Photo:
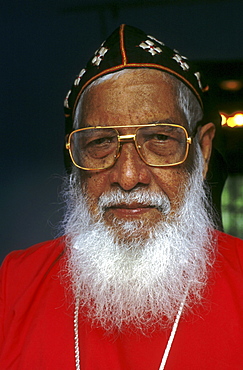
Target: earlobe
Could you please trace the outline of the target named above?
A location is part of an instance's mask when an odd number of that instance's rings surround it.
[[[203,179],[204,177],[205,180],[208,169],[208,164],[210,159],[212,148],[212,142],[215,135],[215,125],[212,123],[207,123],[207,124],[201,127],[199,133],[199,141],[201,148],[204,160]]]

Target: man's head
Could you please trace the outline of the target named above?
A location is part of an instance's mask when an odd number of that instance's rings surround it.
[[[106,194],[118,189],[128,194],[137,190],[150,193],[163,194],[168,197],[170,204],[169,214],[173,215],[180,205],[185,196],[185,187],[195,159],[195,145],[193,141],[199,141],[204,159],[202,178],[206,171],[211,149],[211,143],[214,132],[214,125],[209,123],[201,128],[197,138],[191,138],[191,144],[186,144],[186,136],[181,126],[187,130],[188,136],[192,136],[195,126],[194,122],[187,122],[191,119],[179,103],[180,85],[174,78],[161,71],[149,69],[126,70],[104,77],[92,83],[83,94],[82,98],[77,106],[75,118],[75,128],[106,127],[117,126],[118,135],[127,135],[135,133],[138,125],[149,127],[139,129],[142,133],[137,135],[143,135],[136,148],[134,140],[122,142],[116,161],[106,169],[80,171],[82,185],[89,202],[90,209],[95,219],[99,212],[99,199]],[[95,165],[104,163],[107,157],[112,156],[112,160],[116,155],[116,145],[113,144],[115,132],[104,133],[102,129],[96,130],[91,138],[91,130],[87,130],[87,138],[83,136],[71,142],[73,147],[83,145],[82,153],[77,153],[87,161],[87,166],[92,166],[92,162],[95,158]],[[106,225],[113,225],[114,219],[123,220],[143,220],[147,225],[151,225],[163,219],[164,215],[160,208],[155,205],[144,205],[134,200],[128,204],[121,202],[116,205],[103,206]],[[188,92],[195,109],[194,115],[198,121],[201,114],[200,107],[193,95]],[[149,165],[139,156],[140,152],[148,156]],[[174,162],[186,159],[183,163],[175,166]],[[159,124],[155,127],[154,134],[151,129],[152,124]],[[181,151],[183,157],[173,159]],[[174,145],[177,149],[174,155],[172,152]],[[95,144],[98,151],[93,153]],[[111,148],[114,147],[114,154]],[[172,163],[168,163],[171,158]]]
[[[205,283],[211,255],[211,220],[207,213],[208,207],[202,181],[206,174],[215,129],[213,122],[208,122],[197,129],[197,123],[203,119],[202,96],[197,92],[202,88],[191,85],[191,76],[185,84],[184,71],[181,78],[160,68],[134,68],[129,67],[110,74],[100,73],[89,83],[84,83],[84,88],[73,104],[72,120],[73,131],[86,128],[75,133],[67,144],[74,164],[70,184],[69,210],[66,216],[66,231],[70,248],[70,272],[74,281],[74,291],[81,295],[82,303],[88,307],[89,317],[107,327],[121,327],[132,323],[140,328],[154,324],[164,314],[166,319],[161,325],[172,320],[186,290],[189,289],[191,301],[187,301],[188,308],[200,298]],[[110,52],[105,48],[103,55]]]

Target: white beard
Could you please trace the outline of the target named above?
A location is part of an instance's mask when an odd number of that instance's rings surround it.
[[[68,267],[68,276],[71,281],[75,298],[79,295],[81,307],[85,307],[85,311],[87,316],[95,326],[101,326],[108,331],[117,329],[122,330],[131,326],[138,329],[144,333],[158,326],[164,328],[170,326],[174,319],[187,290],[189,291],[184,310],[192,310],[202,299],[208,276],[209,269],[214,259],[214,246],[212,232],[213,225],[208,212],[207,203],[202,178],[202,163],[191,175],[185,192],[186,196],[177,214],[173,219],[169,218],[170,205],[166,196],[162,194],[153,194],[151,203],[156,205],[169,220],[157,222],[151,230],[151,225],[146,240],[143,236],[146,225],[138,221],[119,222],[114,219],[114,227],[108,227],[103,220],[103,210],[105,205],[116,201],[119,196],[126,197],[127,193],[114,191],[101,197],[99,201],[100,213],[100,219],[94,223],[90,214],[85,197],[81,194],[80,185],[69,186],[68,211],[66,216],[65,227],[69,254]],[[142,190],[138,190],[129,196],[134,197],[139,202],[148,202],[147,198],[151,198],[151,193],[146,193]],[[120,228],[124,234],[123,238],[118,240],[116,228]],[[200,157],[195,163],[202,162]]]

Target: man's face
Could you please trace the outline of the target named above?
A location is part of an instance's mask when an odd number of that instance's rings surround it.
[[[145,74],[140,70],[136,70],[131,73],[125,73],[117,79],[110,79],[90,89],[84,97],[80,122],[80,126],[84,127],[89,126],[131,125],[146,124],[158,121],[181,124],[187,128],[186,118],[178,106],[175,89],[170,82],[163,79],[161,71],[147,70]],[[166,195],[169,199],[171,204],[171,215],[179,207],[184,196],[184,186],[188,177],[188,165],[191,161],[190,157],[181,165],[173,167],[157,168],[146,165],[139,156],[133,142],[123,144],[120,156],[112,168],[98,172],[82,171],[81,175],[85,192],[88,198],[91,214],[95,217],[98,213],[98,198],[103,194],[119,188],[128,193],[136,189],[145,190]],[[119,220],[140,220],[152,225],[166,217],[155,207],[143,205],[135,201],[128,205],[121,204],[105,209],[104,220],[110,226],[114,217]],[[121,129],[120,134],[132,134],[134,129]]]

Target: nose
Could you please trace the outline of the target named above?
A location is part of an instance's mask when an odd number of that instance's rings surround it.
[[[119,185],[122,189],[127,191],[132,189],[138,186],[143,186],[149,184],[151,180],[151,176],[150,171],[148,167],[142,160],[139,156],[133,143],[131,142],[129,143],[124,143],[121,148],[120,156],[117,160],[115,164],[110,170],[109,180],[112,185]]]

